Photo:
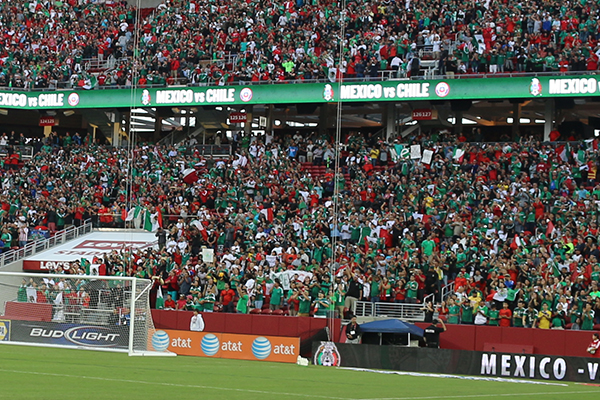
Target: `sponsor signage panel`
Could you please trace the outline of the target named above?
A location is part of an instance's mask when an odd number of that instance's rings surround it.
[[[179,355],[246,360],[259,360],[277,362],[295,363],[299,354],[300,338],[217,333],[170,330],[158,330],[151,336],[151,346],[154,351],[170,351]]]
[[[600,96],[599,78],[595,76],[547,77],[518,77],[475,79],[433,80],[392,80],[380,82],[355,82],[343,83],[341,87],[336,83],[320,83],[213,87],[163,88],[137,89],[132,105],[130,89],[95,90],[85,91],[60,91],[39,93],[12,91],[8,92],[0,91],[0,107],[5,108],[40,109],[60,109],[168,106],[204,105],[286,104],[292,101],[298,103],[321,103],[339,101],[378,101],[479,99],[539,98],[562,97]]]
[[[13,321],[7,320],[0,320],[0,341],[10,341],[11,337],[11,322]]]
[[[11,320],[9,325],[10,333],[10,341],[16,342],[39,343],[80,347],[98,347],[128,349],[129,326],[102,326],[46,322],[35,322]]]
[[[62,266],[63,269],[69,269],[71,262],[85,258],[90,260],[94,257],[102,257],[106,254],[114,250],[120,250],[124,248],[130,248],[142,250],[156,245],[156,237],[151,233],[123,233],[117,234],[114,232],[95,232],[64,244],[45,251],[28,258],[23,261],[23,271],[47,272]]]
[[[515,354],[443,349],[412,348],[393,346],[360,345],[325,342],[313,342],[314,363],[318,365],[351,367],[394,370],[412,372],[422,372],[506,378],[580,382],[600,384],[600,358],[550,356],[535,354]]]

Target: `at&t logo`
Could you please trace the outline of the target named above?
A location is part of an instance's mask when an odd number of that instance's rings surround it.
[[[170,340],[169,336],[166,332],[162,330],[157,330],[152,336],[151,342],[152,346],[155,350],[160,352],[165,351],[168,349]]]
[[[207,356],[213,356],[217,354],[221,345],[217,336],[213,334],[206,334],[203,338],[201,342],[201,349],[203,353]]]
[[[258,359],[262,360],[267,358],[271,354],[272,346],[270,342],[267,338],[263,337],[257,337],[252,344],[252,352],[254,356]]]

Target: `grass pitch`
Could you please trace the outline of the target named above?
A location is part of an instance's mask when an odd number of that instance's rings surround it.
[[[67,399],[213,399],[240,400],[257,399],[264,400],[325,399],[346,400],[353,399],[370,400],[491,399],[497,397],[509,397],[513,399],[598,400],[600,388],[570,383],[566,386],[557,386],[504,382],[473,381],[428,377],[415,377],[369,373],[314,366],[302,367],[296,365],[251,361],[242,361],[193,357],[129,357],[124,354],[77,350],[0,345],[0,399]]]

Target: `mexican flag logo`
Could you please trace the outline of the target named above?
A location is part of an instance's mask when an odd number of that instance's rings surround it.
[[[542,95],[542,87],[541,83],[538,78],[532,78],[529,89],[531,95],[535,96],[539,96]]]
[[[340,366],[341,358],[338,350],[334,342],[321,342],[317,350],[314,355],[314,364],[324,366]]]

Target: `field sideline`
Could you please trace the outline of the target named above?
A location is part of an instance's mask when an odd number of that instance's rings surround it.
[[[488,399],[496,397],[509,397],[513,399],[568,399],[587,400],[598,399],[600,388],[570,383],[566,386],[553,386],[517,383],[474,381],[428,377],[416,377],[380,374],[314,366],[304,367],[288,364],[189,357],[129,357],[124,354],[91,351],[0,345],[0,398],[15,399],[146,399],[225,399],[229,400],[310,399],[413,400],[424,399]]]

